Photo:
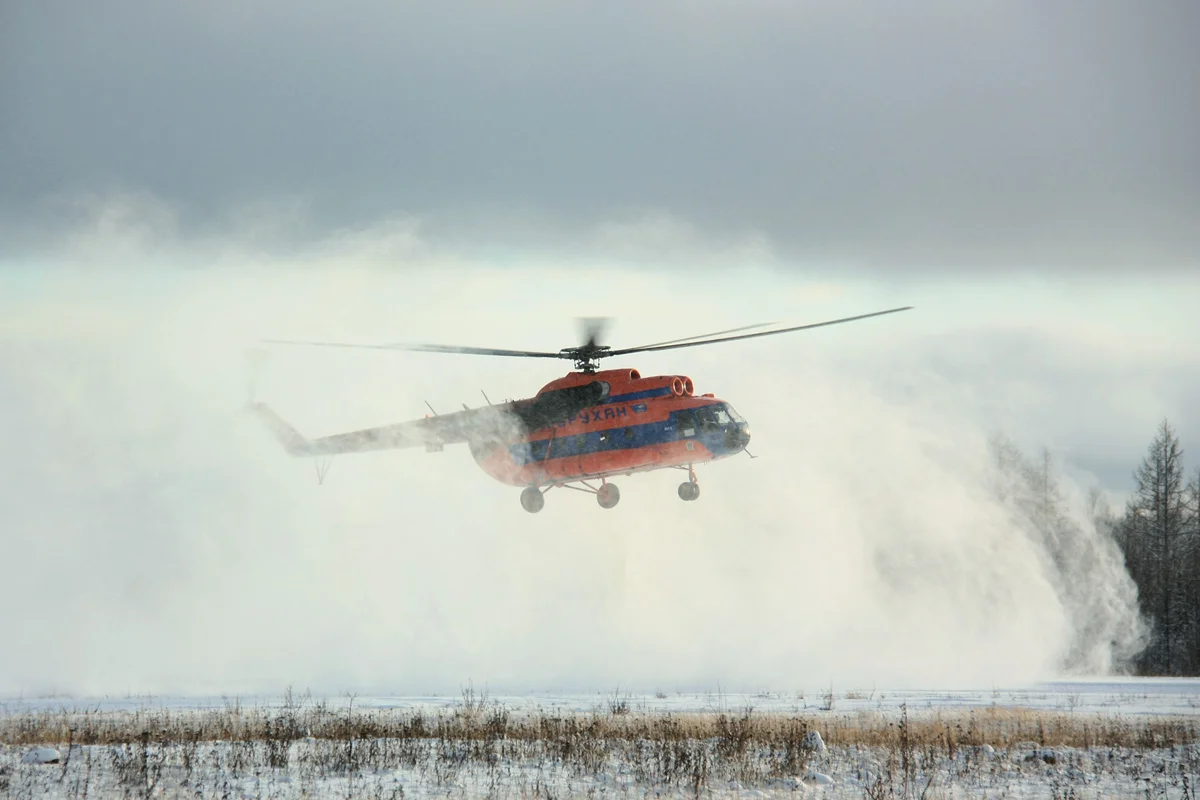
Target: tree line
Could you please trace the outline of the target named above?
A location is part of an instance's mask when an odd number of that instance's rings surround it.
[[[1137,587],[1139,608],[1150,629],[1146,647],[1132,659],[1133,670],[1144,675],[1200,675],[1200,467],[1188,476],[1179,439],[1169,422],[1164,419],[1135,474],[1135,487],[1122,515],[1118,516],[1107,509],[1098,509],[1097,526],[1114,537],[1124,557],[1126,569]]]

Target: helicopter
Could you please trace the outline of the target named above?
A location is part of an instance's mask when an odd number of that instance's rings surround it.
[[[696,501],[701,493],[694,465],[728,458],[747,450],[751,437],[750,425],[730,404],[711,393],[697,394],[692,379],[684,375],[643,376],[636,368],[599,369],[601,359],[743,340],[840,324],[910,310],[912,305],[769,331],[755,330],[775,324],[764,323],[617,350],[598,342],[607,320],[595,318],[584,319],[584,344],[551,352],[429,344],[365,344],[267,339],[268,344],[373,349],[573,361],[575,370],[546,384],[533,397],[459,411],[308,440],[264,403],[251,402],[248,407],[262,419],[290,456],[329,458],[341,454],[424,446],[427,452],[438,452],[452,444],[466,444],[476,464],[493,479],[521,489],[520,503],[527,512],[536,513],[544,507],[546,493],[555,488],[567,488],[593,494],[602,509],[615,508],[621,493],[612,478],[661,469],[685,470],[688,478],[677,487],[683,501]]]

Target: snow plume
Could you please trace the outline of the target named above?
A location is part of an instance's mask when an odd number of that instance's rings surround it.
[[[815,689],[828,686],[989,685],[1045,678],[1065,665],[1104,671],[1138,642],[1137,616],[1128,582],[1111,547],[1064,501],[1053,525],[1030,510],[1028,482],[996,464],[970,381],[947,379],[922,358],[937,312],[917,312],[794,336],[615,360],[650,374],[687,374],[751,420],[753,454],[700,469],[702,496],[693,504],[675,498],[680,475],[669,470],[620,480],[622,503],[606,512],[589,495],[553,490],[537,516],[520,510],[517,491],[479,473],[465,448],[340,456],[319,488],[310,461],[289,458],[243,408],[249,388],[304,433],[315,436],[417,417],[443,409],[529,395],[568,366],[549,362],[371,351],[272,349],[260,374],[246,371],[245,348],[263,338],[438,342],[552,350],[577,343],[573,317],[611,313],[611,344],[657,341],[771,318],[826,319],[908,302],[870,287],[803,282],[756,271],[637,271],[623,264],[496,265],[445,251],[404,225],[400,234],[343,236],[286,265],[261,252],[206,245],[203,251],[158,242],[138,262],[125,247],[105,247],[140,269],[92,265],[4,270],[6,309],[0,328],[0,434],[8,452],[0,481],[2,563],[0,692],[277,691],[290,683],[323,691],[454,691],[469,680],[498,689]]]
[[[1012,513],[1015,524],[1041,554],[1041,571],[1052,586],[1068,621],[1069,638],[1062,662],[1066,673],[1100,674],[1127,667],[1131,659],[1146,645],[1148,631],[1141,617],[1131,611],[1137,608],[1137,588],[1127,571],[1121,553],[1110,531],[1103,530],[1078,488],[1063,477],[1046,449],[1035,459],[1029,459],[1009,440],[998,435],[991,442],[996,493]]]

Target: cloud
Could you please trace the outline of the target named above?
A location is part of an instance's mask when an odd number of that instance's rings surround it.
[[[855,270],[894,278],[933,273],[1186,271],[1196,269],[1200,204],[1200,105],[1183,76],[1195,73],[1195,3],[1168,1],[1148,11],[1122,3],[928,2],[883,11],[836,3],[582,4],[386,3],[210,3],[198,8],[120,0],[112,3],[40,3],[6,11],[0,37],[0,174],[0,214],[19,235],[43,221],[46,199],[59,193],[149,190],[179,210],[178,226],[193,232],[221,225],[227,209],[269,197],[303,197],[305,224],[274,231],[300,245],[325,240],[334,231],[400,215],[433,221],[440,240],[518,252],[571,252],[615,242],[588,238],[598,220],[682,220],[720,242],[740,241],[794,269]],[[30,253],[24,235],[4,237],[9,253]],[[720,255],[735,267],[746,249],[735,247]]]
[[[1068,313],[1071,287],[1046,286],[1016,311],[1001,286],[972,308],[960,300],[981,294],[972,282],[925,297],[930,309],[789,337],[642,356],[634,362],[644,372],[683,372],[736,406],[755,426],[754,459],[740,458],[702,469],[703,497],[695,504],[676,500],[677,476],[661,472],[621,480],[622,502],[609,513],[582,494],[554,491],[536,517],[520,510],[516,491],[485,478],[462,449],[340,457],[319,489],[310,463],[289,458],[240,409],[251,389],[307,434],[318,435],[409,418],[479,397],[522,397],[559,373],[540,362],[374,352],[273,350],[257,378],[248,368],[245,348],[265,336],[385,341],[406,339],[552,349],[574,343],[571,316],[615,312],[614,343],[653,341],[778,316],[833,317],[897,303],[892,288],[875,284],[808,281],[767,269],[733,274],[516,260],[501,267],[443,243],[410,217],[369,230],[344,230],[316,244],[299,264],[233,237],[173,235],[169,209],[138,216],[123,199],[95,217],[122,222],[80,235],[50,270],[5,264],[4,326],[0,328],[0,433],[11,446],[0,484],[7,521],[0,542],[11,570],[0,589],[10,657],[0,667],[0,691],[276,691],[291,682],[321,690],[446,691],[470,680],[496,688],[729,687],[858,685],[991,685],[1052,675],[1071,652],[1086,652],[1095,670],[1136,637],[1135,612],[1080,509],[1085,486],[1068,490],[1083,547],[1100,568],[1070,575],[1054,570],[1044,542],[996,496],[988,437],[998,426],[1032,438],[1077,414],[1079,404],[1123,376],[1175,369],[1139,333],[1174,318],[1113,313],[1108,337],[1071,328],[1091,307]],[[1115,392],[1093,414],[1102,431],[1134,429],[1175,384],[1163,379],[1135,411]],[[1038,319],[1039,302],[1065,311],[1015,341],[1008,324]],[[85,253],[123,253],[121,263],[82,260]],[[688,225],[667,225],[667,241],[688,240]],[[1119,286],[1101,300],[1138,306]],[[1064,376],[1080,387],[1055,393]],[[1080,623],[1079,604],[1098,610]]]

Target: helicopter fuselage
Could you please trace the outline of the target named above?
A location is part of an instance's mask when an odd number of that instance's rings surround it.
[[[750,440],[750,426],[728,404],[711,394],[696,395],[691,378],[677,374],[644,377],[634,368],[598,370],[600,359],[710,345],[818,328],[909,310],[907,306],[826,321],[746,333],[773,323],[757,324],[618,350],[599,343],[603,319],[586,320],[584,344],[555,352],[432,344],[398,344],[367,345],[336,342],[267,340],[279,344],[365,348],[526,358],[571,360],[577,370],[544,386],[534,397],[460,411],[308,440],[263,403],[249,404],[290,454],[328,459],[340,454],[422,446],[435,453],[449,444],[466,443],[475,461],[491,477],[506,484],[523,487],[520,505],[531,514],[543,509],[545,492],[560,485],[592,492],[603,509],[615,508],[620,498],[619,488],[607,478],[666,468],[682,468],[689,476],[677,489],[683,501],[696,501],[701,490],[693,466],[744,452]],[[323,481],[327,462],[318,467],[318,479]]]
[[[531,403],[590,387],[598,399],[580,407],[564,407],[554,419],[534,419],[524,424],[514,424],[509,434],[468,442],[473,458],[486,473],[498,481],[515,486],[546,486],[629,474],[670,467],[685,467],[735,455],[745,449],[750,439],[749,425],[728,404],[711,394],[695,395],[691,379],[685,376],[657,376],[643,378],[635,368],[572,373],[545,385]]]

